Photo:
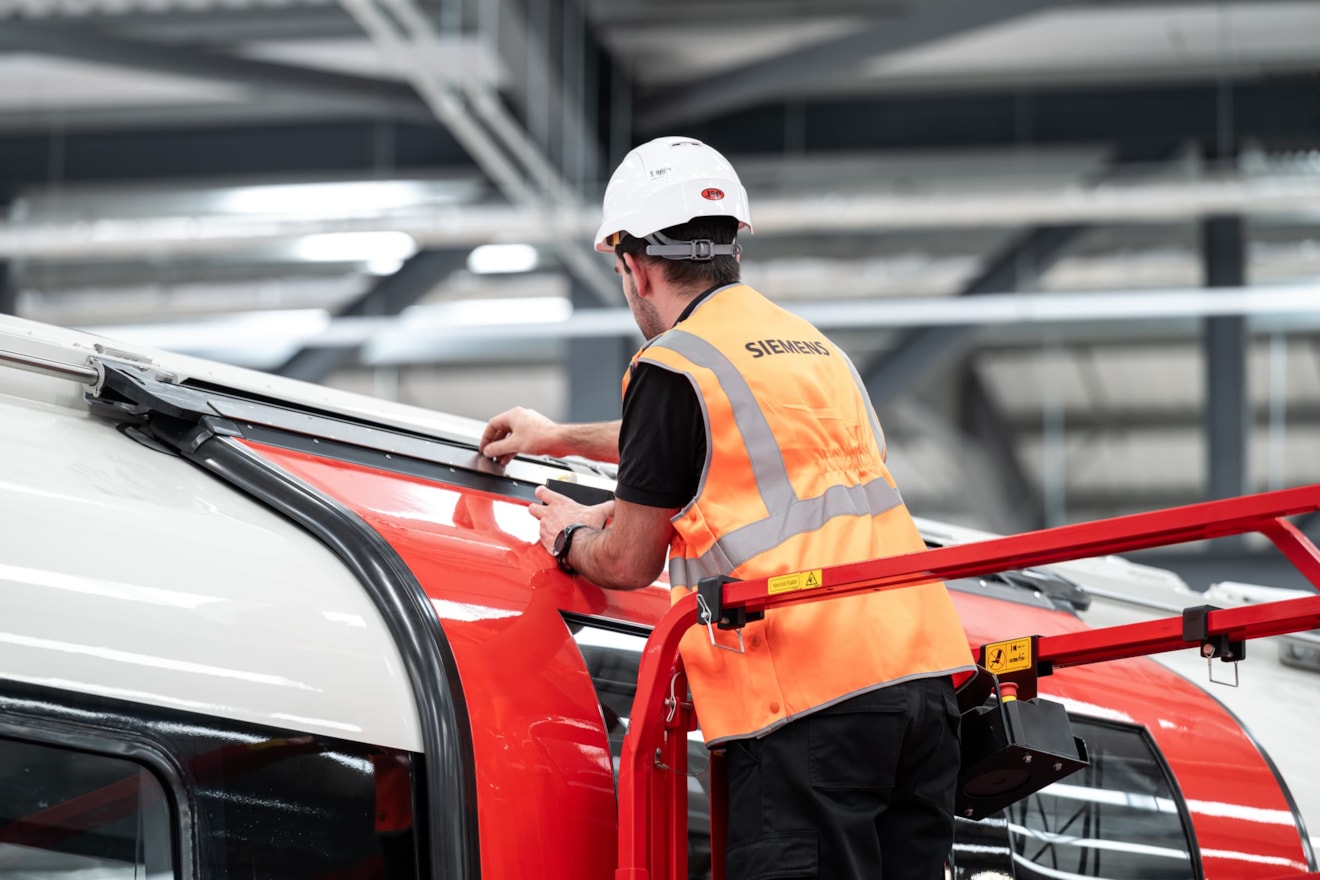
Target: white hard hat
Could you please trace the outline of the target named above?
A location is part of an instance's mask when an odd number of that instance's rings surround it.
[[[611,177],[604,196],[602,224],[595,238],[595,250],[606,253],[614,252],[616,233],[625,232],[641,239],[701,216],[730,216],[739,220],[739,227],[752,231],[747,194],[731,164],[716,150],[694,138],[669,136],[655,139],[630,151]]]

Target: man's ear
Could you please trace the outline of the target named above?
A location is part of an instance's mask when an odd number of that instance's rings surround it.
[[[632,254],[624,254],[623,258],[626,267],[634,282],[637,295],[643,297],[648,297],[653,289],[654,271],[653,264],[639,260]]]

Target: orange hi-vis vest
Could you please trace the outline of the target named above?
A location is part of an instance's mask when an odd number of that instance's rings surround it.
[[[674,328],[650,341],[633,359],[687,376],[698,392],[707,430],[707,456],[695,499],[675,516],[668,571],[675,601],[695,589],[700,579],[719,574],[745,579],[802,574],[786,586],[809,589],[823,567],[923,550],[924,544],[884,463],[883,435],[860,378],[848,358],[814,326],[774,304],[745,284],[716,289]],[[966,635],[944,585],[938,581],[920,586],[776,608],[742,630],[745,653],[738,653],[737,633],[715,629],[715,640],[729,651],[711,646],[708,628],[696,625],[683,637],[681,652],[706,743],[765,734],[793,719],[867,691],[906,680],[965,673],[974,667]]]

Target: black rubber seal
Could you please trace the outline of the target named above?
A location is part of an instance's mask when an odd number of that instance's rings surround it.
[[[419,582],[392,546],[347,507],[311,487],[227,437],[213,434],[197,443],[197,436],[176,438],[181,446],[194,446],[185,457],[306,529],[336,554],[364,587],[379,611],[398,648],[409,677],[419,717],[425,754],[423,762],[427,796],[424,810],[431,875],[459,880],[479,880],[480,868],[474,754],[466,704],[453,653],[436,613]]]

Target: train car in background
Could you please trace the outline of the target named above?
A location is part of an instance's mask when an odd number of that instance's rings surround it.
[[[448,880],[614,877],[618,831],[616,777],[645,638],[670,605],[664,585],[629,593],[606,591],[560,572],[537,543],[533,488],[551,479],[610,487],[609,477],[586,462],[521,459],[498,471],[476,453],[477,423],[202,361],[129,347],[11,317],[0,322],[0,876],[31,878],[444,878]],[[957,878],[1275,878],[1316,870],[1310,841],[1287,783],[1239,720],[1199,687],[1151,660],[1134,659],[1068,669],[1040,681],[1042,693],[1064,705],[1090,756],[1088,767],[985,820],[960,822],[948,873]],[[1031,632],[1044,635],[1082,630],[1086,587],[1045,570],[950,582],[972,646]],[[689,853],[692,876],[704,876],[709,864],[709,801],[700,736],[690,737]]]
[[[1154,654],[1152,659],[1206,690],[1244,724],[1290,783],[1302,816],[1320,823],[1320,751],[1312,748],[1310,738],[1318,714],[1307,710],[1320,690],[1320,631],[1291,633],[1251,642],[1247,649],[1248,661],[1238,669],[1208,662],[1192,650]],[[1092,627],[1109,627],[1177,615],[1186,607],[1208,604],[1225,609],[1310,595],[1314,592],[1229,582],[1214,583],[1205,591],[1195,591],[1174,572],[1113,556],[1057,563],[1041,570],[1003,574],[1024,587],[1044,592]],[[930,546],[951,546],[997,538],[994,533],[917,519]]]

